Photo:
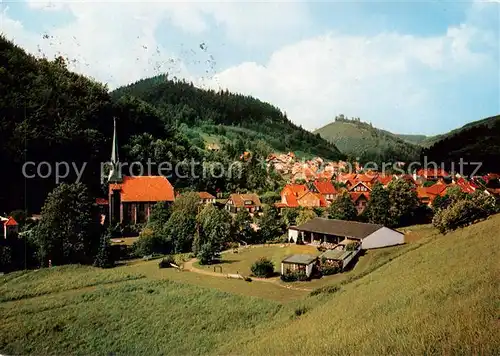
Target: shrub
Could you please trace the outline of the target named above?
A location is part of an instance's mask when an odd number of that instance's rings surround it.
[[[274,273],[274,265],[272,261],[267,258],[263,257],[254,262],[251,267],[251,271],[254,276],[259,277],[266,278],[271,277]]]
[[[218,260],[220,256],[220,252],[219,251],[213,244],[209,243],[206,243],[202,245],[198,254],[199,262],[202,265],[212,264],[215,260]]]
[[[309,279],[305,273],[304,271],[298,271],[296,272],[288,272],[284,274],[281,275],[281,280],[285,282],[304,281],[308,280]]]
[[[496,208],[495,204],[495,200],[492,196],[488,196],[480,192],[471,195],[470,198],[466,198],[456,201],[445,209],[438,210],[433,219],[433,225],[442,233],[466,226],[475,222],[486,218],[495,212]]]
[[[171,255],[166,255],[158,264],[160,269],[161,268],[169,268],[171,267],[170,263],[175,264],[175,260],[173,256]]]
[[[325,276],[328,275],[332,275],[340,272],[341,270],[341,268],[337,266],[322,266],[321,269],[321,274]]]
[[[309,294],[312,296],[313,296],[321,294],[332,294],[337,292],[341,290],[340,286],[334,285],[332,286],[326,286],[318,288],[314,290]]]
[[[296,240],[296,244],[301,245],[305,244],[304,243],[302,239],[301,235],[299,235]]]
[[[346,251],[352,251],[356,250],[359,246],[359,243],[357,242],[350,242],[352,243],[348,243],[345,247]]]
[[[305,314],[308,310],[309,309],[305,306],[300,306],[296,308],[294,312],[295,316],[300,316]]]

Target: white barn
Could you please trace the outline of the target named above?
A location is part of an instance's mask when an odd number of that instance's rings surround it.
[[[299,226],[289,228],[288,235],[290,242],[296,242],[300,235],[304,243],[321,244],[323,243],[336,245],[349,240],[360,241],[362,249],[370,249],[404,244],[405,240],[403,233],[397,231],[378,224],[372,224],[350,221],[320,218],[315,218]]]

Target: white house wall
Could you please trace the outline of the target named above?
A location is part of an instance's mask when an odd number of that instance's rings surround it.
[[[289,229],[288,232],[288,236],[289,242],[291,238],[292,239],[294,243],[295,242],[296,242],[298,237],[299,231],[293,229]]]
[[[306,274],[308,277],[311,276],[313,267],[314,264],[312,263],[306,266]]]
[[[385,227],[383,227],[376,231],[362,240],[362,249],[370,249],[391,246],[402,244],[404,243],[404,234],[398,232]]]

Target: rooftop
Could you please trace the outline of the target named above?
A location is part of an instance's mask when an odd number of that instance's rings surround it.
[[[330,235],[349,237],[360,239],[364,238],[385,226],[377,224],[372,224],[350,221],[331,219],[321,218],[317,217],[295,228],[295,230],[325,234]]]
[[[354,251],[334,250],[328,250],[319,256],[320,258],[325,257],[326,259],[337,260],[344,260],[354,252]]]
[[[292,255],[285,258],[282,262],[283,263],[300,264],[307,265],[311,263],[317,259],[317,256],[315,256],[307,254],[295,254],[297,255]]]

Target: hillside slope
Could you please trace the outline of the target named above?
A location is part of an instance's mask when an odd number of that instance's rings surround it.
[[[431,136],[422,135],[400,134],[394,134],[397,136],[409,142],[417,144],[427,148],[431,146],[437,142],[441,140],[459,133],[464,130],[467,130],[477,126],[486,125],[491,128],[500,117],[500,115],[496,115],[479,120],[471,122],[461,127],[442,134]]]
[[[322,137],[333,143],[343,152],[354,157],[360,157],[362,161],[388,162],[401,161],[413,161],[419,158],[421,148],[417,145],[409,142],[387,131],[375,128],[371,124],[365,123],[356,119],[350,120],[341,116],[336,118],[334,122],[314,131]]]
[[[494,355],[500,348],[500,335],[498,331],[498,297],[499,283],[498,244],[500,240],[500,214],[487,220],[445,236],[439,235],[432,237],[418,248],[414,249],[384,265],[366,276],[342,287],[340,292],[323,296],[325,302],[308,303],[309,311],[298,319],[292,319],[274,329],[266,329],[244,340],[235,340],[218,352],[225,354],[242,353],[260,355],[284,354],[289,355],[315,354],[332,355],[378,355],[457,354],[468,355],[473,354]]]
[[[66,162],[82,171],[81,181],[90,187],[93,194],[101,193],[100,171],[101,163],[109,161],[114,115],[118,120],[118,130],[119,142],[122,147],[127,146],[138,135],[146,135],[153,142],[164,145],[162,152],[168,152],[178,160],[197,156],[197,150],[192,150],[189,141],[174,128],[169,126],[166,118],[152,106],[136,98],[126,98],[113,102],[106,87],[102,84],[68,70],[65,59],[60,57],[52,61],[36,58],[0,35],[0,166],[4,174],[0,174],[0,186],[9,188],[0,190],[0,215],[15,209],[26,209],[31,212],[38,212],[46,196],[56,185],[55,168],[56,162]],[[36,168],[26,170],[33,178],[25,179],[22,168],[26,161],[37,163],[46,162],[51,166],[52,175],[45,178],[35,177]],[[119,153],[123,161],[135,161],[137,156],[124,149]],[[72,168],[68,176],[60,181],[74,182],[77,177]],[[156,162],[167,160],[159,156]],[[46,165],[43,174],[47,171]]]
[[[257,281],[247,282],[158,268],[157,261],[141,262],[111,269],[101,269],[85,266],[65,266],[26,272],[20,271],[0,277],[0,354],[161,354],[316,355],[419,355],[423,354],[448,355],[494,355],[500,347],[500,336],[498,332],[498,309],[499,269],[497,247],[500,240],[500,214],[487,220],[444,236],[428,226],[411,226],[411,242],[392,253],[386,249],[379,250],[388,256],[369,263],[371,268],[358,275],[354,274],[340,285],[340,291],[304,297],[296,291]]]
[[[165,113],[168,118],[193,138],[200,138],[206,141],[207,135],[211,135],[211,140],[219,141],[227,139],[236,145],[240,150],[254,150],[256,146],[261,145],[264,151],[298,151],[310,155],[315,155],[335,160],[344,157],[334,145],[294,124],[276,107],[249,96],[234,94],[227,91],[217,91],[200,89],[189,83],[169,80],[165,74],[157,77],[145,79],[124,87],[119,88],[112,93],[113,98],[117,99],[126,96],[136,97],[149,103]]]
[[[453,164],[458,172],[459,163],[462,158],[464,162],[481,162],[481,170],[476,173],[496,172],[500,171],[499,161],[500,157],[500,115],[492,117],[470,123],[460,128],[441,136],[429,147],[422,152],[423,156],[427,156],[428,161],[434,161],[440,163],[444,163],[447,169],[451,169]],[[472,174],[476,165],[469,164],[464,167],[464,174]]]

